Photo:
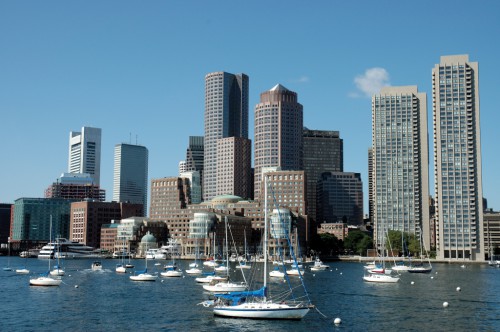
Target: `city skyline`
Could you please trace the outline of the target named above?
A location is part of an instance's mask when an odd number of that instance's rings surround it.
[[[419,91],[428,95],[428,118],[432,119],[430,98],[432,91],[431,71],[441,56],[465,54],[479,63],[479,82],[480,86],[483,194],[491,208],[500,209],[500,194],[496,189],[500,183],[495,167],[500,161],[494,145],[500,102],[495,96],[500,75],[496,62],[497,46],[482,37],[499,32],[500,26],[494,15],[500,7],[497,3],[478,3],[473,6],[446,6],[446,2],[424,3],[419,7],[389,1],[387,6],[365,2],[362,6],[321,2],[316,8],[297,2],[280,18],[272,14],[283,9],[277,4],[267,4],[268,12],[263,13],[259,5],[224,2],[210,5],[194,1],[202,13],[193,13],[188,4],[153,4],[137,7],[126,0],[116,12],[115,2],[100,5],[97,14],[93,6],[81,7],[64,3],[53,7],[31,2],[29,7],[14,3],[2,4],[0,25],[7,33],[0,36],[0,42],[8,46],[0,57],[0,105],[3,127],[0,136],[5,143],[4,162],[0,166],[0,203],[11,203],[19,197],[43,197],[43,190],[67,168],[67,132],[83,126],[102,128],[101,166],[101,187],[107,191],[107,201],[111,200],[113,169],[113,146],[119,142],[138,143],[148,147],[150,154],[149,179],[177,175],[178,162],[184,160],[189,136],[203,136],[204,76],[216,70],[249,75],[249,130],[253,131],[253,111],[260,93],[279,83],[297,93],[304,108],[304,125],[310,129],[339,131],[344,141],[344,171],[362,173],[367,214],[368,181],[366,149],[371,145],[371,96],[382,86],[418,85]],[[431,23],[440,21],[440,34],[418,22],[406,20],[409,9],[413,15]],[[240,12],[241,29],[228,29],[225,16],[236,11]],[[293,43],[289,44],[287,38],[261,38],[275,29],[286,29]],[[467,15],[470,21],[467,27],[454,24],[456,17]],[[259,15],[264,23],[258,25],[252,20]],[[220,41],[215,42],[208,37],[216,34]],[[429,166],[433,173],[433,157],[431,153]],[[392,39],[398,40],[397,46],[389,44]],[[432,137],[432,128],[428,127],[428,138]],[[300,20],[298,27],[289,23]],[[435,191],[430,178],[431,194]],[[259,52],[259,48],[272,51]],[[253,132],[247,136],[253,140]]]

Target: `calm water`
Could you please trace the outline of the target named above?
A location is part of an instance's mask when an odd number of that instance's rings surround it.
[[[114,273],[116,260],[102,260],[104,271],[90,271],[92,260],[69,260],[62,262],[67,272],[60,287],[29,287],[29,275],[17,275],[13,272],[0,271],[0,291],[3,305],[0,314],[0,331],[46,331],[50,330],[93,331],[235,331],[335,331],[500,331],[500,269],[477,265],[470,265],[465,268],[452,264],[436,264],[431,275],[402,274],[400,283],[390,285],[366,283],[362,280],[363,263],[330,262],[330,271],[306,273],[305,280],[312,301],[326,318],[312,310],[302,321],[259,321],[213,317],[211,309],[197,304],[209,298],[191,276],[180,278],[162,278],[155,282],[132,282],[127,275]],[[45,271],[48,265],[47,260],[12,258],[10,266],[14,269],[26,265],[32,273]],[[144,260],[137,260],[133,263],[141,270],[144,266]],[[0,257],[0,267],[7,266],[7,257]],[[332,320],[337,317],[342,319],[342,325],[335,326]],[[189,262],[179,261],[179,265],[184,268]],[[445,301],[450,303],[448,308],[442,308]]]

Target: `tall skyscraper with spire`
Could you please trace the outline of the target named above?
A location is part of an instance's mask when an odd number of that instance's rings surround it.
[[[401,87],[386,87],[381,89],[380,94],[372,96],[372,189],[374,217],[374,240],[379,249],[383,247],[389,230],[394,230],[412,233],[424,240],[426,248],[429,249],[429,187],[427,120],[426,93],[419,93],[416,86],[403,86]]]
[[[115,145],[114,164],[113,195],[113,201],[118,202],[125,202],[139,204],[143,204],[143,211],[147,211],[148,165],[148,149],[143,146],[122,143]]]
[[[205,201],[210,200],[217,195],[217,143],[220,138],[237,137],[248,138],[248,103],[249,79],[247,75],[243,74],[236,75],[224,72],[209,73],[205,77],[205,115],[204,124],[205,128],[204,143],[203,195]]]
[[[70,132],[69,143],[68,173],[89,173],[95,183],[93,184],[100,185],[100,171],[101,149],[101,128],[86,127],[82,127],[81,132]]]
[[[483,212],[480,133],[480,120],[478,74],[478,63],[469,61],[468,55],[441,56],[440,63],[435,65],[432,71],[433,97],[434,153],[436,215],[437,225],[436,234],[437,256],[442,259],[471,260],[485,260],[485,253],[483,239]]]
[[[254,155],[254,165],[255,169],[254,182],[254,198],[259,199],[261,193],[262,171],[263,167],[279,167],[282,171],[293,170],[295,171],[303,169],[302,159],[303,125],[303,106],[298,102],[297,93],[290,91],[279,83],[270,90],[261,93],[260,98],[260,102],[255,106]]]

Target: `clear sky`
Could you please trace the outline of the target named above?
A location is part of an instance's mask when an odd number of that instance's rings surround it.
[[[500,116],[500,50],[500,2],[494,0],[472,1],[455,0],[385,1],[205,1],[0,1],[0,8],[0,203],[11,203],[19,197],[42,197],[46,188],[67,170],[69,132],[88,126],[102,128],[101,184],[109,201],[112,195],[114,145],[123,142],[139,143],[149,148],[149,178],[178,175],[178,162],[184,159],[189,136],[204,135],[204,78],[207,73],[217,71],[248,74],[250,79],[250,137],[253,141],[253,115],[260,93],[279,83],[298,93],[299,102],[304,106],[304,125],[311,129],[339,131],[344,141],[344,171],[361,172],[367,200],[367,150],[371,144],[371,95],[384,85],[417,85],[420,92],[427,92],[429,116],[429,140],[432,145],[432,95],[431,70],[443,55],[468,54],[470,60],[479,62],[483,178],[483,191],[490,207],[500,210],[499,134]]]

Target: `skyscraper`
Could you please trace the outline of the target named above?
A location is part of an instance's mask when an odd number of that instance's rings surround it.
[[[249,198],[253,194],[249,191],[252,189],[251,182],[251,142],[248,138],[234,137],[218,139],[217,152],[218,161],[217,164],[217,186],[216,195],[222,195],[229,194],[239,196],[245,198]]]
[[[186,160],[185,158],[186,166],[186,171],[198,171],[201,179],[203,178],[204,154],[204,136],[189,136],[189,144],[186,153]]]
[[[343,141],[340,137],[338,131],[312,130],[305,128],[303,130],[303,165],[306,176],[307,186],[307,215],[317,221],[319,221],[317,213],[317,203],[316,188],[317,182],[320,178],[323,172],[343,172]]]
[[[70,132],[69,146],[69,150],[68,173],[87,173],[91,175],[96,185],[100,185],[100,170],[101,148],[101,128],[83,127],[82,128],[81,132]]]
[[[478,62],[469,62],[469,55],[456,55],[454,56],[442,56],[439,63],[432,69],[435,180],[437,231],[436,229],[437,257],[444,259],[457,259],[484,260],[483,225],[483,214],[481,161],[479,91],[478,86]]]
[[[146,147],[138,145],[125,144],[123,143],[115,145],[114,166],[113,197],[113,201],[118,202],[125,202],[145,205],[143,211],[146,211],[147,207],[148,166],[148,151]]]
[[[203,183],[203,195],[205,202],[216,196],[217,186],[217,140],[222,138],[233,137],[239,137],[248,138],[248,87],[249,79],[247,75],[243,74],[236,75],[224,72],[216,72],[205,75],[205,113],[204,158]]]
[[[261,193],[262,175],[262,167],[280,167],[282,171],[291,170],[302,170],[303,112],[303,107],[297,100],[297,93],[289,90],[278,84],[271,89],[260,94],[260,103],[255,106],[255,113],[254,164],[255,168],[254,183],[255,199],[258,199]]]
[[[428,174],[428,153],[427,120],[426,93],[419,93],[416,86],[405,86],[401,87],[383,87],[380,94],[372,96],[372,166],[374,225],[374,240],[379,248],[383,245],[389,230],[394,230],[412,233],[424,240],[426,248],[429,249],[429,216],[428,199],[429,195]]]

